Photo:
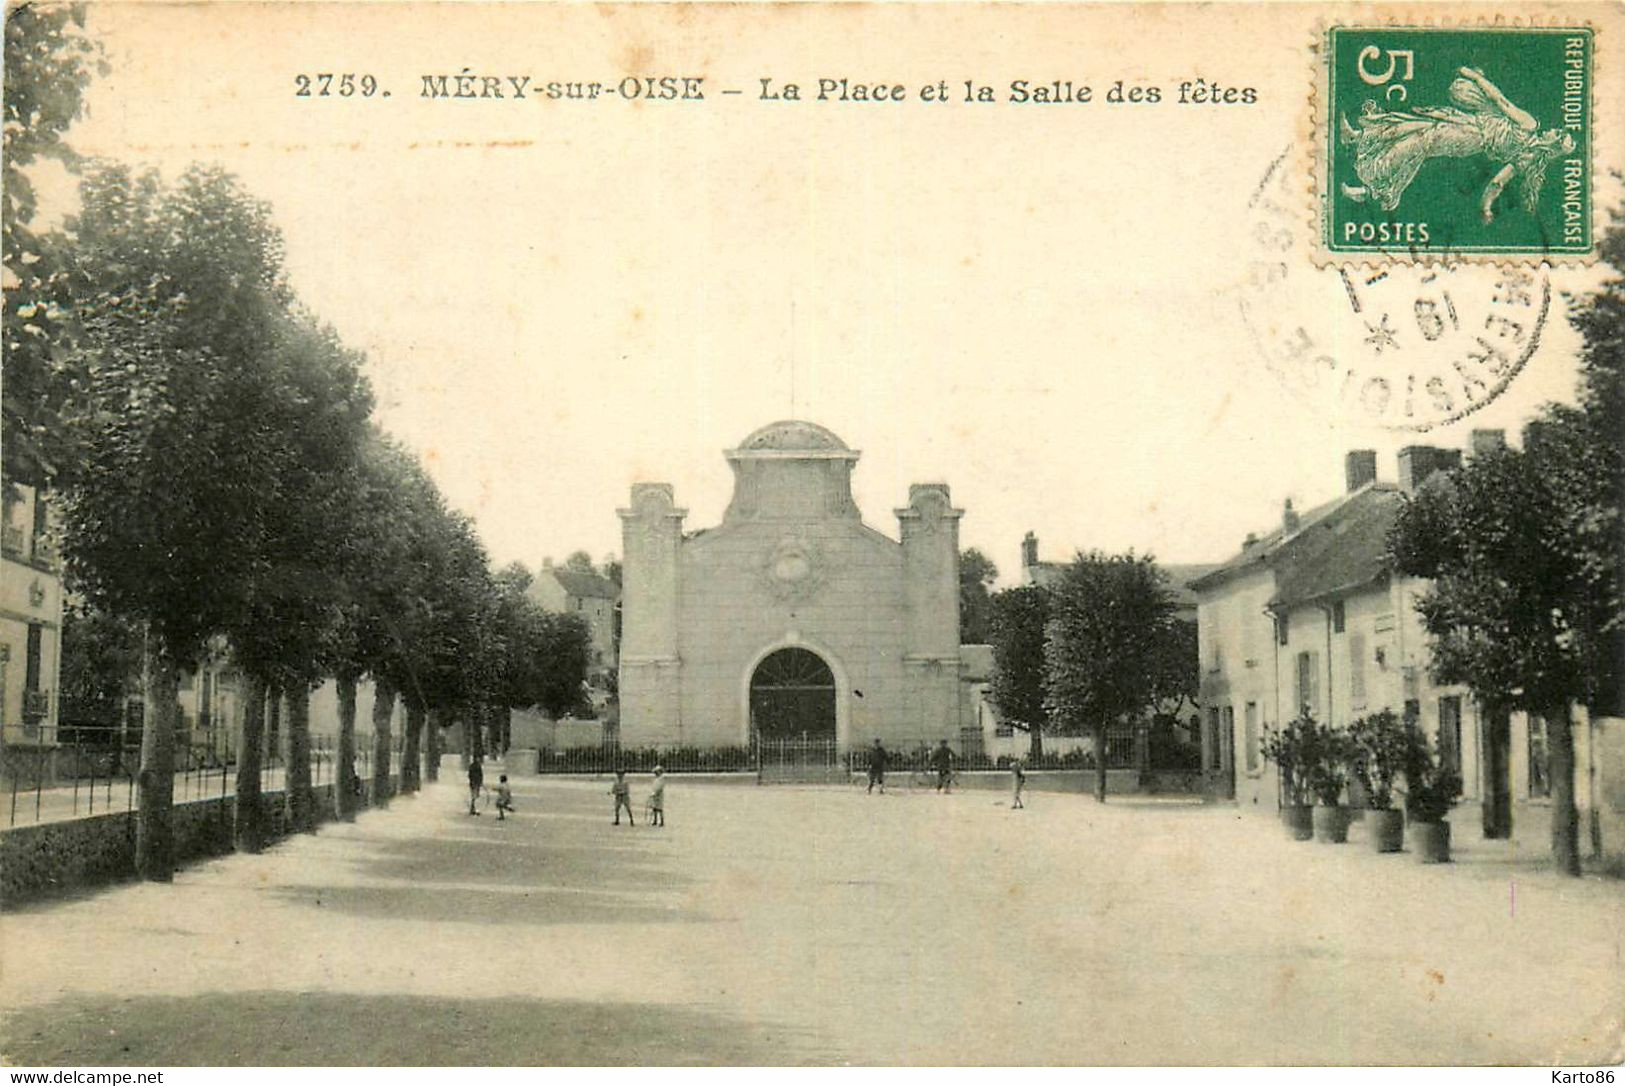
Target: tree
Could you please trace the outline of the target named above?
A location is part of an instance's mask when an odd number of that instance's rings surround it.
[[[1175,605],[1163,577],[1151,557],[1129,554],[1110,556],[1095,552],[1078,555],[1051,589],[1051,615],[1046,628],[1044,663],[1045,707],[1055,721],[1091,728],[1094,738],[1097,801],[1104,802],[1106,786],[1105,739],[1109,724],[1138,717],[1156,705],[1168,693],[1156,663],[1175,636]]]
[[[1565,874],[1580,874],[1571,705],[1579,701],[1599,714],[1620,712],[1620,671],[1625,650],[1625,600],[1621,594],[1621,487],[1625,485],[1625,453],[1619,440],[1620,412],[1625,406],[1625,282],[1617,273],[1575,307],[1571,318],[1583,337],[1578,407],[1550,405],[1526,431],[1524,447],[1479,454],[1447,477],[1426,485],[1403,507],[1390,538],[1390,550],[1399,572],[1433,581],[1416,603],[1431,641],[1433,674],[1439,682],[1466,684],[1492,719],[1514,709],[1538,715],[1547,726],[1554,863]],[[1625,269],[1625,230],[1617,216],[1601,250],[1616,273]]]
[[[34,230],[37,199],[28,168],[47,158],[75,170],[80,160],[63,137],[82,112],[82,97],[93,75],[107,71],[99,45],[84,33],[85,5],[20,4],[5,10],[3,178],[0,182],[0,225],[3,229],[4,279],[3,339],[6,374],[0,404],[0,463],[5,477],[42,485],[52,473],[50,466],[62,458],[59,413],[67,390],[55,358],[66,347],[72,324],[72,306],[62,265],[66,248],[60,233]]]
[[[91,605],[143,623],[147,684],[136,842],[136,868],[146,878],[168,880],[174,867],[170,814],[178,672],[196,661],[210,636],[225,629],[244,606],[244,593],[260,571],[265,525],[258,497],[276,490],[279,462],[256,421],[267,390],[259,356],[288,300],[280,268],[280,243],[266,211],[217,170],[191,169],[169,190],[155,176],[107,166],[90,174],[83,185],[82,211],[67,224],[74,241],[68,277],[76,299],[77,335],[62,364],[73,392],[62,416],[69,452],[57,466],[64,491],[64,552],[72,576]]]
[[[590,554],[584,550],[578,550],[573,552],[565,559],[564,568],[571,571],[585,573],[593,573],[597,572]]]
[[[1012,726],[1027,731],[1030,739],[1030,754],[1035,759],[1042,755],[1042,736],[1045,728],[1044,683],[1045,630],[1050,613],[1048,592],[1040,586],[1028,585],[1005,590],[990,597],[989,638],[993,647],[994,667],[989,693],[1001,718]]]
[[[541,650],[535,705],[554,719],[584,711],[588,708],[585,687],[591,656],[591,632],[585,620],[578,614],[541,612],[541,625],[538,640]]]
[[[961,553],[959,569],[960,620],[960,643],[965,644],[986,644],[990,642],[992,617],[991,589],[999,574],[993,562],[974,547]]]
[[[292,313],[279,320],[257,363],[262,386],[249,421],[256,425],[265,453],[275,458],[274,486],[253,496],[262,530],[254,573],[244,589],[243,605],[228,625],[234,660],[247,677],[251,720],[246,720],[238,770],[237,835],[245,850],[256,851],[264,838],[257,792],[259,769],[258,692],[266,688],[284,692],[287,700],[289,753],[286,786],[290,825],[298,832],[314,832],[315,814],[309,771],[309,693],[322,677],[352,661],[341,638],[353,579],[379,575],[378,554],[357,555],[353,544],[364,531],[357,523],[366,510],[357,470],[372,404],[371,392],[360,373],[360,358],[343,347],[334,333],[303,313]],[[340,690],[341,715],[349,716],[353,746],[353,683]],[[340,808],[351,798],[341,786]]]

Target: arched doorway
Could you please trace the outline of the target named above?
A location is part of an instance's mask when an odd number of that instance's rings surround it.
[[[761,660],[752,674],[750,682],[751,729],[763,739],[814,739],[834,741],[837,734],[836,681],[830,666],[816,653],[801,647],[786,647],[772,652]]]

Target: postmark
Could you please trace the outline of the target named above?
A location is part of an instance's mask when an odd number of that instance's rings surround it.
[[[1584,260],[1593,253],[1593,31],[1590,27],[1497,26],[1493,27],[1333,26],[1325,31],[1314,114],[1315,197],[1318,202],[1317,256],[1325,262],[1397,263]]]
[[[1301,259],[1303,222],[1288,149],[1274,161],[1248,202],[1248,249],[1237,299],[1259,359],[1288,393],[1332,420],[1399,431],[1424,431],[1454,422],[1486,406],[1508,387],[1538,348],[1551,305],[1552,287],[1545,265],[1477,264],[1456,260],[1374,266],[1317,266]]]

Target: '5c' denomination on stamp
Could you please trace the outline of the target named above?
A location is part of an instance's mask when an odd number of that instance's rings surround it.
[[[1339,27],[1326,32],[1320,95],[1316,105],[1322,253],[1335,261],[1356,254],[1364,262],[1482,259],[1532,261],[1584,258],[1592,253],[1593,31],[1586,27]]]

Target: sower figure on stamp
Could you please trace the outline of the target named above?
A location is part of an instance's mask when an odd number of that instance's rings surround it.
[[[1482,155],[1501,166],[1480,194],[1480,214],[1486,223],[1493,221],[1493,204],[1513,177],[1520,179],[1524,206],[1535,213],[1546,170],[1552,161],[1575,150],[1573,136],[1552,128],[1541,133],[1537,119],[1513,103],[1477,69],[1462,67],[1447,91],[1453,106],[1402,111],[1383,111],[1374,100],[1366,99],[1356,125],[1339,117],[1339,142],[1355,146],[1355,170],[1363,185],[1340,185],[1343,196],[1356,202],[1374,201],[1386,212],[1397,208],[1405,191],[1427,160],[1441,157],[1462,158]]]

